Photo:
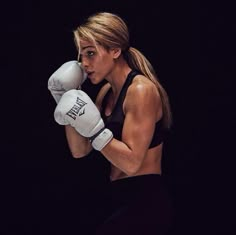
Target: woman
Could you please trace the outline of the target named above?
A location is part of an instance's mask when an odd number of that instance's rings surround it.
[[[161,175],[162,171],[161,166],[163,143],[167,132],[171,125],[171,113],[167,94],[159,82],[152,66],[142,53],[129,45],[129,32],[126,24],[119,16],[111,13],[102,12],[89,17],[86,22],[74,30],[74,37],[82,66],[88,77],[93,84],[98,84],[105,79],[107,83],[101,88],[96,99],[96,105],[101,115],[101,121],[105,123],[106,130],[109,130],[109,135],[99,147],[95,147],[99,133],[91,140],[91,134],[84,134],[83,130],[77,125],[83,123],[82,120],[76,120],[76,124],[69,121],[65,123],[57,120],[61,124],[66,125],[66,135],[72,155],[77,158],[86,157],[92,150],[106,159],[110,162],[111,197],[110,214],[104,222],[98,228],[96,234],[165,234],[169,231],[172,221],[172,210],[171,201],[163,183]],[[69,99],[64,99],[63,103],[70,103]]]

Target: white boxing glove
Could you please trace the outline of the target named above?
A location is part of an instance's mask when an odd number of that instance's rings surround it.
[[[87,76],[81,65],[82,64],[75,60],[71,61],[69,61],[61,65],[50,77],[48,81],[48,88],[50,91],[56,102],[57,103],[58,103],[62,95],[67,91],[71,89],[80,89],[83,82],[86,80]]]
[[[56,108],[54,113],[54,117],[57,123],[61,125],[70,125],[75,128],[75,130],[83,136],[89,138],[93,148],[99,151],[103,148],[110,142],[113,137],[113,135],[111,131],[105,127],[104,123],[102,119],[99,111],[96,106],[91,99],[86,93],[81,90],[72,89],[72,90],[65,92],[62,96]]]

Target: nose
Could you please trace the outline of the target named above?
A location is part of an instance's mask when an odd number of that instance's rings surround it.
[[[82,67],[84,67],[88,66],[87,63],[86,64],[84,58],[82,58],[82,55],[78,55],[77,57],[77,61],[81,63]]]
[[[88,63],[83,59],[84,60],[81,60],[82,65],[86,70],[88,67]]]
[[[87,60],[85,56],[80,56],[79,58],[79,62],[80,61],[82,65],[85,69],[88,68],[89,64],[88,59]]]

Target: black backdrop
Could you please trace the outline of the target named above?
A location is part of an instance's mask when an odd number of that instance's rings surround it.
[[[233,46],[235,39],[235,25],[233,19],[233,7],[226,3],[199,3],[193,1],[188,3],[159,1],[136,2],[132,1],[72,1],[36,2],[27,0],[3,3],[1,18],[1,55],[2,59],[1,96],[1,181],[2,234],[78,234],[76,228],[79,218],[71,216],[77,210],[86,211],[85,207],[92,205],[94,195],[84,196],[83,191],[86,187],[86,176],[88,184],[93,184],[93,174],[88,173],[97,169],[89,160],[75,160],[70,156],[63,129],[54,122],[53,115],[55,104],[47,89],[47,79],[63,62],[77,58],[76,51],[73,41],[72,31],[86,16],[98,11],[110,11],[118,14],[125,19],[130,29],[131,45],[143,52],[156,68],[159,78],[169,94],[173,112],[174,123],[171,134],[165,146],[163,165],[163,171],[174,197],[176,209],[176,220],[173,234],[233,234],[233,202],[234,174],[233,131],[235,116],[233,94],[233,73],[235,69],[235,51]],[[97,87],[93,87],[93,95]]]

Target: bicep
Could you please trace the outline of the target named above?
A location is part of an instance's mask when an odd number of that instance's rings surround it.
[[[148,149],[151,142],[155,127],[156,120],[157,114],[158,104],[153,94],[142,90],[136,93],[135,96],[131,97],[131,102],[127,105],[127,109],[125,113],[125,119],[123,128],[122,133],[122,141],[126,143],[129,148],[133,151],[136,156],[142,159],[145,155]]]

